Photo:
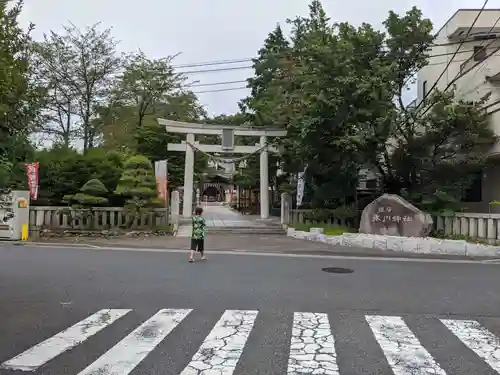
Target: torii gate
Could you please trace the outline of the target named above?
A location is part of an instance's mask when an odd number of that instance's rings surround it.
[[[267,137],[283,137],[287,134],[286,130],[275,128],[232,126],[180,122],[163,119],[158,119],[158,123],[166,128],[166,132],[186,134],[186,140],[179,144],[168,144],[168,151],[174,151],[185,152],[184,190],[183,207],[183,216],[188,219],[192,214],[194,175],[194,153],[193,146],[199,150],[208,153],[229,153],[250,154],[260,152],[260,215],[263,220],[269,218],[269,189],[268,166],[268,151],[277,152],[277,148],[267,145]],[[195,134],[210,135],[217,135],[221,136],[222,141],[220,145],[210,144],[201,144],[195,141]],[[234,145],[234,136],[251,136],[260,137],[260,142],[253,146],[244,146]]]

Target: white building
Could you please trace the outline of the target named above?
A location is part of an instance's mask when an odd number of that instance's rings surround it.
[[[478,100],[490,91],[491,96],[485,108],[489,114],[492,128],[496,134],[500,137],[500,50],[487,59],[486,57],[500,46],[500,30],[500,9],[484,10],[480,15],[466,40],[461,46],[457,54],[453,57],[474,21],[480,11],[479,9],[459,9],[445,24],[437,33],[434,45],[429,53],[429,64],[418,73],[417,103],[420,103],[427,92],[434,84],[451,59],[453,59],[448,68],[438,82],[436,89],[444,90],[456,76],[465,73],[462,77],[455,82],[456,98],[470,100]],[[464,206],[469,212],[500,212],[500,206],[490,205],[491,201],[500,201],[500,142],[490,152],[491,160],[498,160],[498,165],[483,172],[472,186],[468,195],[465,199]],[[474,69],[470,68],[479,63]]]

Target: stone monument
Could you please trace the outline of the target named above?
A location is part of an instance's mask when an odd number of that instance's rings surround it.
[[[432,229],[433,223],[432,216],[422,211],[398,195],[384,194],[365,207],[362,214],[360,222],[359,233],[394,236],[417,237],[424,237],[429,235]]]

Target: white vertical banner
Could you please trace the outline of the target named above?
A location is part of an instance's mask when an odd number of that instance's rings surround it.
[[[296,201],[297,209],[302,204],[303,196],[304,196],[305,182],[305,174],[307,169],[307,165],[306,165],[303,172],[299,172],[297,176],[297,188]]]

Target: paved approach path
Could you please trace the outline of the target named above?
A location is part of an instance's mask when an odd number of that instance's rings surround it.
[[[202,206],[204,211],[203,216],[208,227],[214,227],[225,228],[229,227],[236,228],[266,227],[268,223],[259,220],[256,216],[251,216],[243,215],[230,209],[228,206],[217,203],[209,203]],[[187,237],[191,236],[191,224],[181,224],[176,237]]]

